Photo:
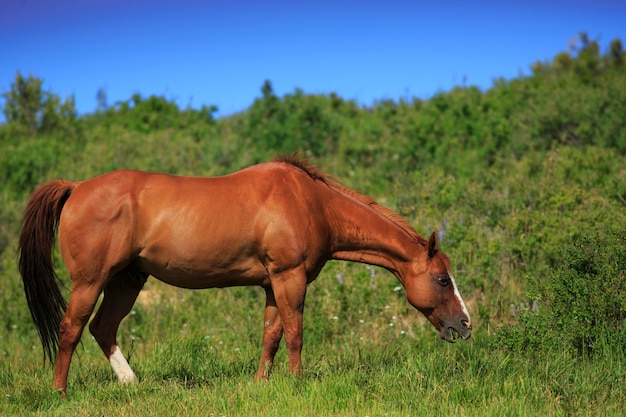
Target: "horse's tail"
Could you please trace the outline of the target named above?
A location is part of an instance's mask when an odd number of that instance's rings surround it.
[[[47,183],[35,191],[26,208],[23,227],[19,241],[19,269],[22,276],[25,294],[30,311],[41,340],[45,357],[52,363],[58,349],[59,337],[59,327],[67,306],[66,302],[62,296],[57,282],[58,278],[54,270],[52,256],[55,234],[63,207],[75,186],[75,183],[60,180]]]

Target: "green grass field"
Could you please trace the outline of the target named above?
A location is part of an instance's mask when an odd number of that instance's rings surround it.
[[[513,352],[494,347],[489,329],[478,317],[473,337],[469,342],[445,343],[417,312],[408,307],[392,276],[381,270],[372,271],[363,265],[332,263],[310,288],[305,316],[304,378],[289,376],[284,346],[279,352],[270,382],[258,383],[253,380],[261,348],[263,291],[251,288],[193,291],[174,289],[151,279],[134,309],[120,330],[120,343],[140,381],[127,387],[118,383],[110,367],[91,336],[85,335],[74,359],[70,373],[67,401],[51,390],[52,367],[43,365],[40,345],[32,326],[10,328],[1,334],[0,415],[90,416],[97,415],[280,416],[433,416],[451,414],[465,416],[622,415],[625,408],[626,362],[621,353],[605,352],[601,358],[580,357],[560,350]],[[376,285],[365,305],[356,303],[365,286]],[[346,275],[343,286],[336,279],[337,272]]]

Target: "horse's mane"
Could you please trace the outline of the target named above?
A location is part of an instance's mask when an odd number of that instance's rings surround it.
[[[413,227],[398,214],[391,210],[378,204],[375,200],[356,191],[340,184],[331,178],[328,174],[321,172],[305,158],[303,158],[296,154],[274,158],[274,162],[281,162],[289,164],[303,171],[314,180],[322,182],[331,188],[357,200],[373,209],[387,218],[411,236],[416,241],[422,244],[426,244],[427,240],[417,233]]]

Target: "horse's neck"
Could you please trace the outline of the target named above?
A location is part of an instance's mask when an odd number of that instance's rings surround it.
[[[354,200],[349,197],[339,198],[330,211],[331,221],[333,228],[333,259],[359,262],[384,267],[398,276],[400,265],[413,257],[418,245],[409,233],[388,217],[367,205]]]

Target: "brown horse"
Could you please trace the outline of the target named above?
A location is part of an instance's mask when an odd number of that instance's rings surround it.
[[[45,355],[51,362],[58,349],[53,386],[64,394],[72,355],[100,295],[104,291],[103,301],[89,328],[122,383],[134,381],[135,376],[117,345],[116,335],[120,322],[129,313],[149,274],[173,286],[198,289],[203,288],[250,285],[261,286],[266,292],[263,344],[257,379],[266,379],[284,332],[288,351],[290,372],[301,374],[302,322],[306,289],[329,259],[361,262],[386,268],[403,284],[409,302],[427,317],[446,341],[454,342],[456,333],[466,340],[471,334],[470,318],[451,273],[448,257],[439,250],[435,233],[427,241],[396,214],[378,205],[371,199],[339,185],[293,157],[255,166],[223,177],[201,178],[132,171],[115,171],[84,182],[53,181],[36,190],[28,204],[20,240],[19,266],[29,307],[43,345]],[[71,296],[67,306],[59,291],[51,258],[57,226],[60,251],[72,282]]]

